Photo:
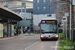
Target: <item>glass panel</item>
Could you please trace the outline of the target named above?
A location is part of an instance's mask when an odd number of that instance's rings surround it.
[[[39,3],[39,0],[37,0],[37,3]]]
[[[8,28],[8,36],[12,35],[11,34],[11,25],[9,23]]]
[[[7,37],[7,23],[3,23],[3,36],[6,37]]]
[[[46,0],[43,0],[43,2],[46,2]]]
[[[47,7],[43,7],[43,10],[47,9],[45,8]]]
[[[44,23],[46,24],[41,24],[41,30],[42,32],[46,32],[49,33],[47,32],[52,33],[57,32],[57,24],[55,23]]]
[[[37,10],[39,10],[39,7],[37,7]]]
[[[50,9],[52,9],[51,5],[49,8]]]

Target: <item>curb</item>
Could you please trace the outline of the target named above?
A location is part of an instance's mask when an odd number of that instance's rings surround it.
[[[19,34],[18,36],[14,36],[10,37],[0,38],[0,40],[6,40],[13,39],[20,36]]]
[[[26,34],[21,34],[17,36],[6,37],[4,38],[0,38],[0,40],[7,40],[12,39],[23,36],[24,35]],[[28,33],[27,32],[27,34],[28,34]]]

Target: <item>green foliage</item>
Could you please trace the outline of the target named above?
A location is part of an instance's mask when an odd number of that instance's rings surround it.
[[[60,40],[65,40],[66,38],[67,37],[62,34],[64,33],[61,33],[59,34]]]
[[[62,34],[64,33],[60,33],[59,36],[60,37],[59,48],[60,46],[63,47],[58,49],[61,50],[75,50],[75,48],[73,49],[66,49],[65,46],[68,47],[75,47],[75,42],[69,41],[71,40],[66,40],[66,37]]]
[[[71,50],[75,50],[75,46],[75,42],[70,41],[68,40],[66,44],[66,46],[73,47],[74,47],[74,49]],[[72,49],[67,49],[70,50]],[[66,48],[65,50],[67,50]]]

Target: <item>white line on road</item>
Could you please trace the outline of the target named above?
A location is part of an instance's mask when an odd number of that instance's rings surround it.
[[[56,41],[56,43],[55,50],[57,50],[58,46],[58,41]]]
[[[39,42],[38,40],[36,43],[35,41],[35,43],[31,45],[24,49],[26,50]]]

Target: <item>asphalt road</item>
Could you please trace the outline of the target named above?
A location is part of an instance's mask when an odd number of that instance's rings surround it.
[[[56,46],[58,46],[58,41],[56,40],[49,40],[41,41],[40,39],[40,35],[38,34],[30,34],[32,35],[26,34],[22,34],[17,37],[5,40],[0,40],[0,50],[58,50]]]

